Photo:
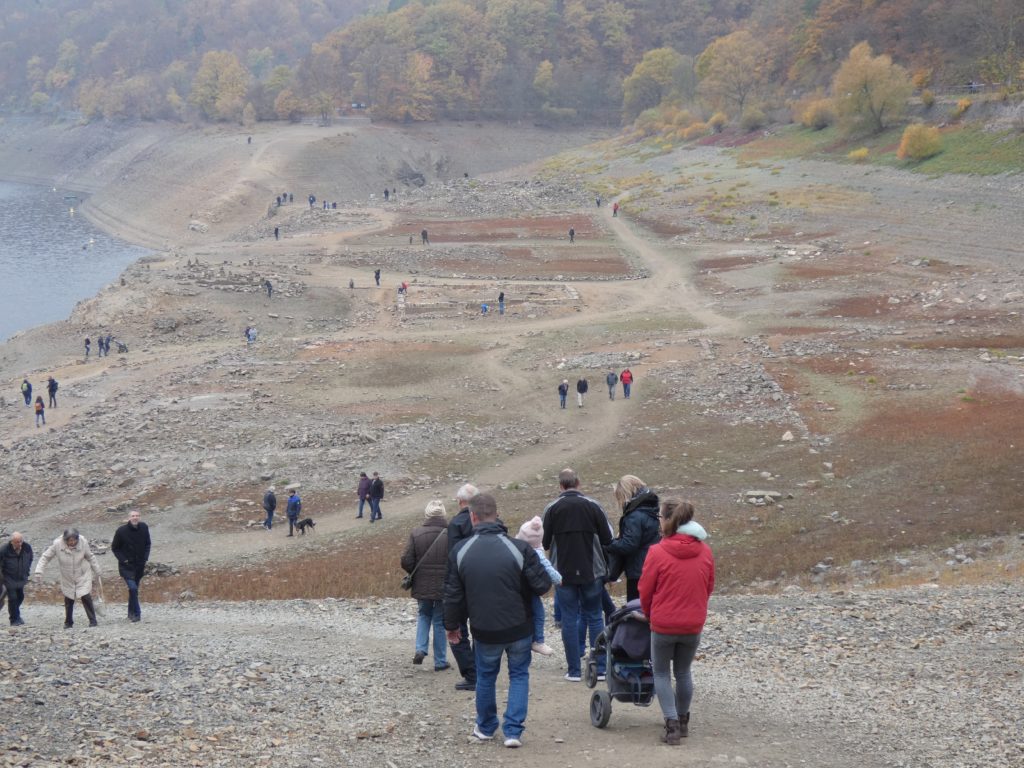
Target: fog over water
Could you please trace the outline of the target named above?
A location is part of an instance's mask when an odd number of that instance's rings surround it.
[[[100,288],[116,279],[124,268],[148,251],[114,239],[91,226],[76,210],[82,201],[72,193],[48,188],[0,182],[0,340],[5,340],[18,331],[67,317],[77,302],[94,295]],[[121,329],[97,329],[89,335],[107,330],[116,335]]]

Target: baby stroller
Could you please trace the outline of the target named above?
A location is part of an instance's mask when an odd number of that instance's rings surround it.
[[[615,611],[610,617],[605,629],[598,636],[594,647],[588,655],[583,679],[589,688],[595,688],[598,682],[598,660],[601,654],[606,654],[606,674],[607,690],[595,690],[590,701],[590,713],[592,725],[598,728],[604,728],[610,719],[612,700],[628,702],[636,706],[649,706],[655,697],[651,659],[651,643],[649,623],[642,613],[639,600],[633,600]]]

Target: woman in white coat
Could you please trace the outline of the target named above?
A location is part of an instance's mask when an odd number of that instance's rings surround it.
[[[60,572],[60,584],[65,606],[65,628],[72,628],[75,599],[80,598],[87,615],[91,628],[97,626],[96,615],[91,595],[94,576],[100,579],[100,569],[94,554],[92,553],[87,540],[74,528],[69,528],[47,548],[42,555],[35,571],[36,575],[41,575],[50,560],[56,558]]]

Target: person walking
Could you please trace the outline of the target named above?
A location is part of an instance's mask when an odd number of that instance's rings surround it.
[[[266,279],[264,283],[264,286],[267,293],[268,299],[272,299],[273,290],[273,286],[270,280]]]
[[[128,603],[127,610],[129,622],[139,622],[141,618],[141,608],[139,600],[139,589],[150,554],[151,540],[147,523],[141,522],[139,510],[130,510],[128,522],[118,527],[109,548],[117,560],[119,574],[124,581],[128,590]]]
[[[614,494],[622,515],[619,521],[619,535],[606,547],[605,552],[609,564],[610,576],[618,577],[617,570],[625,574],[627,601],[639,599],[638,586],[646,556],[651,545],[660,540],[659,496],[649,489],[643,481],[636,476],[627,474],[622,476],[615,485]]]
[[[619,379],[618,375],[613,371],[609,371],[606,376],[606,383],[608,387],[609,399],[614,401],[615,397],[615,392]]]
[[[538,515],[521,525],[516,538],[525,542],[535,551],[541,564],[555,587],[562,583],[561,576],[546,557],[542,548],[543,530],[542,520]],[[531,604],[534,625],[531,648],[532,652],[547,656],[553,655],[554,651],[545,641],[545,611],[542,599],[539,595],[531,595]]]
[[[579,616],[590,631],[592,645],[604,627],[601,605],[607,569],[602,548],[611,543],[612,537],[606,516],[599,503],[579,492],[579,477],[573,469],[565,468],[558,475],[561,494],[545,508],[542,518],[543,528],[542,546],[549,552],[552,564],[562,577],[562,583],[555,590],[561,613],[561,630],[567,665],[566,681],[577,682],[581,679],[580,649],[582,642]],[[604,678],[606,660],[601,656],[598,662],[598,676]]]
[[[631,392],[631,386],[633,382],[633,375],[630,369],[626,368],[620,374],[619,379],[622,385],[624,399],[629,399]]]
[[[617,216],[619,209],[619,202],[614,202],[613,205],[612,209],[613,213],[613,217],[617,217]]]
[[[569,235],[569,239],[570,243],[574,243],[575,237],[575,230],[574,228],[570,228],[568,233]]]
[[[45,407],[41,396],[37,396],[34,407],[35,417],[35,423],[37,428],[46,424],[45,417]]]
[[[500,291],[498,297],[499,315],[504,315],[505,311],[505,295],[503,291]]]
[[[578,407],[582,408],[584,405],[584,395],[588,392],[589,386],[587,379],[584,377],[580,377],[576,384]]]
[[[390,190],[386,187],[383,194],[385,203],[386,202],[388,202],[390,195]]]
[[[442,500],[432,500],[424,507],[425,520],[423,524],[413,529],[400,560],[401,567],[412,576],[411,596],[418,601],[418,615],[413,664],[421,665],[428,654],[431,628],[433,628],[433,650],[434,670],[440,672],[451,668],[447,660],[447,643],[444,621],[443,597],[448,555],[446,511]]]
[[[357,519],[361,519],[363,515],[364,506],[367,501],[372,482],[365,472],[360,472],[357,489],[358,504]],[[372,512],[372,504],[371,509]]]
[[[421,229],[421,244],[425,245],[429,244],[429,238],[427,229]]]
[[[455,494],[455,500],[460,509],[449,522],[447,541],[449,560],[448,569],[451,568],[450,554],[458,543],[472,536],[473,528],[468,502],[479,493],[477,487],[467,483],[460,487]],[[456,690],[469,691],[475,690],[477,676],[474,650],[471,641],[467,624],[464,620],[459,626],[460,634],[457,642],[448,641],[462,679],[454,685]]]
[[[698,648],[706,619],[709,600],[714,588],[714,560],[711,550],[705,542],[707,535],[703,527],[693,520],[695,511],[691,503],[677,498],[662,500],[660,507],[662,540],[650,548],[639,583],[641,607],[651,626],[651,649],[655,691],[665,722],[665,731],[660,740],[669,745],[679,745],[681,737],[688,736],[693,688],[691,666]],[[676,680],[673,691],[672,676]]]
[[[262,501],[262,505],[267,517],[261,525],[268,531],[272,530],[273,520],[277,505],[276,490],[275,486],[272,485],[267,488]]]
[[[506,655],[509,681],[506,707],[500,724],[506,748],[521,747],[528,707],[533,619],[530,596],[545,594],[551,587],[551,580],[534,551],[526,542],[508,537],[506,527],[498,521],[497,503],[491,494],[479,493],[468,502],[474,535],[459,542],[450,555],[444,594],[445,625],[451,643],[461,640],[461,626],[468,621],[474,639],[477,676],[475,691],[476,722],[471,735],[479,741],[493,740],[498,728],[496,682],[502,657]]]
[[[57,400],[56,396],[59,385],[57,381],[51,376],[47,380],[47,390],[49,398],[49,407],[53,408],[57,408]]]
[[[384,484],[377,471],[372,473],[372,478],[369,493],[369,497],[371,512],[370,523],[383,518],[380,506],[381,502],[384,497]]]
[[[291,493],[287,501],[286,512],[289,528],[288,537],[293,536],[294,528],[298,521],[301,511],[302,505],[300,496],[297,487]]]
[[[374,270],[374,277],[377,288],[380,286],[381,270],[379,268]]]
[[[276,241],[280,239],[279,238],[280,231],[278,226],[274,226],[274,236]]]
[[[60,576],[60,587],[64,598],[65,616],[64,628],[69,629],[73,627],[73,617],[75,600],[80,598],[91,628],[98,625],[92,597],[93,579],[100,580],[100,567],[85,537],[81,536],[76,528],[68,528],[43,552],[35,571],[35,575],[42,575],[51,559],[57,558]]]
[[[569,391],[569,383],[567,379],[564,379],[558,387],[559,400],[561,409],[565,409],[566,407],[567,396]]]
[[[16,531],[11,534],[9,541],[0,548],[0,608],[3,604],[3,593],[6,592],[9,621],[11,626],[20,626],[25,623],[21,617],[20,608],[24,601],[24,588],[30,578],[33,553],[31,546],[26,542],[20,532]]]
[[[21,385],[21,391],[26,407],[31,406],[32,402],[32,385],[25,376]]]
[[[85,352],[85,356],[87,360],[90,356],[91,346],[91,339],[88,337],[86,337],[84,342]]]

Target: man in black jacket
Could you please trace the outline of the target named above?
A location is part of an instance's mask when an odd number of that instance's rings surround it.
[[[470,537],[473,532],[473,524],[470,518],[469,501],[479,493],[477,487],[467,483],[460,487],[454,497],[460,509],[448,524],[448,551],[449,555],[459,542]],[[476,678],[475,654],[470,640],[467,622],[463,621],[460,625],[460,633],[458,641],[450,643],[451,650],[463,679],[455,685],[456,690],[475,690]]]
[[[2,580],[1,586],[6,590],[8,603],[8,611],[11,626],[19,626],[25,624],[20,615],[20,607],[24,600],[24,588],[30,577],[33,558],[32,548],[24,541],[21,533],[15,531],[7,544],[0,548],[0,576]],[[0,606],[2,606],[2,595],[0,595]]]
[[[131,510],[127,523],[118,528],[111,543],[111,551],[117,559],[119,574],[124,580],[128,589],[128,617],[131,622],[138,622],[141,618],[141,609],[138,596],[139,588],[151,550],[151,542],[148,526],[140,521],[140,514],[138,510]]]
[[[588,392],[589,386],[587,379],[581,376],[578,380],[576,384],[578,407],[582,408],[584,404],[584,395]]]
[[[542,595],[550,589],[551,581],[535,552],[526,542],[508,537],[506,528],[497,520],[496,500],[484,492],[473,497],[469,504],[473,535],[459,543],[451,552],[445,586],[445,624],[451,643],[460,640],[460,626],[468,619],[475,644],[477,674],[476,689],[476,723],[472,736],[479,740],[492,740],[498,727],[495,684],[502,656],[507,654],[509,682],[507,703],[502,722],[505,747],[520,747],[528,709],[530,661],[533,632],[532,595]]]
[[[273,520],[277,504],[275,490],[275,486],[271,485],[266,491],[262,503],[266,516],[265,520],[262,525],[267,531],[272,530]]]
[[[601,604],[607,568],[603,550],[612,540],[610,525],[600,504],[579,492],[579,478],[574,470],[567,468],[558,474],[562,493],[546,507],[543,516],[543,547],[550,552],[551,563],[564,579],[555,591],[562,617],[562,635],[568,670],[565,677],[572,683],[581,680],[581,639],[578,626],[580,615],[589,630],[592,645],[604,627]],[[601,656],[598,663],[598,675],[604,675],[605,659]]]
[[[378,472],[372,472],[372,481],[370,486],[369,497],[371,512],[370,523],[382,518],[380,504],[384,497],[384,484]]]

